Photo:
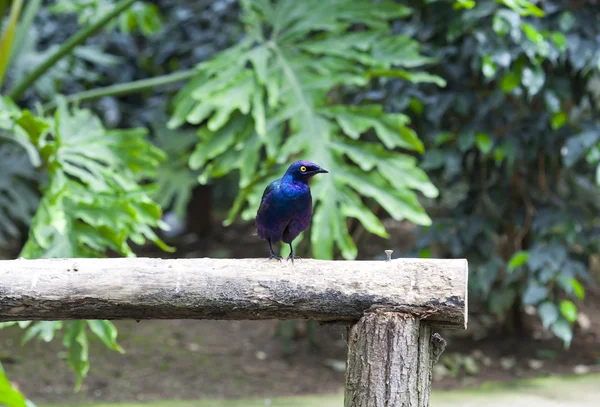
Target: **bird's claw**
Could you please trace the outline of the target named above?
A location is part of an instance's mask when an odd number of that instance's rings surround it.
[[[294,259],[302,260],[302,258],[293,254],[291,254],[286,258],[286,262],[287,261],[291,260],[292,262],[293,265],[294,263]]]
[[[268,259],[268,260],[275,259],[281,261],[282,261],[282,256],[277,255],[273,253],[271,253]]]

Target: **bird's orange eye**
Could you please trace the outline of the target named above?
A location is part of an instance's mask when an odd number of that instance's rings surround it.
[[[305,166],[301,166],[300,169],[301,172],[306,172],[307,168]]]

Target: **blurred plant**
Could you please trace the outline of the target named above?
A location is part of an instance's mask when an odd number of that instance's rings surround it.
[[[0,405],[8,407],[35,407],[34,403],[26,399],[10,382],[6,376],[5,372],[1,363],[0,364]]]
[[[537,6],[534,1],[528,0],[496,0],[497,2],[502,4],[516,12],[522,16],[530,16],[543,17],[544,13],[542,9]],[[477,5],[477,0],[454,0],[453,8],[456,10],[463,9],[471,9]],[[433,3],[440,0],[426,0],[425,3],[428,4]]]
[[[22,109],[8,96],[0,99],[0,157],[4,158],[1,165],[6,166],[0,185],[0,224],[4,226],[2,238],[15,238],[21,225],[29,226],[29,237],[20,254],[26,258],[45,257],[102,257],[112,252],[125,256],[135,255],[128,243],[142,244],[148,239],[165,250],[171,250],[154,233],[153,228],[162,227],[160,206],[151,199],[152,185],[141,185],[149,178],[155,178],[158,167],[165,154],[147,141],[145,129],[119,130],[106,130],[97,117],[87,110],[67,108],[65,99],[59,98],[54,116],[45,116]],[[56,332],[64,328],[63,343],[68,349],[68,363],[78,375],[77,389],[89,370],[87,327],[110,349],[123,351],[116,342],[117,332],[111,321],[60,321],[0,323],[0,328],[13,325],[27,328],[23,342],[37,336],[46,341],[52,340]],[[65,56],[74,53],[77,58],[96,62],[101,56],[80,44],[129,7],[134,0],[123,0],[90,26],[82,29],[62,44],[49,50],[30,71],[25,74],[9,92],[18,99],[55,68],[60,69]],[[3,57],[0,61],[0,72],[5,72],[11,60],[5,56],[23,51],[21,45],[40,5],[39,1],[27,2],[22,21],[18,19],[23,3],[15,0],[12,6],[8,25],[0,41]],[[39,205],[35,189],[41,187],[43,194]],[[133,84],[129,89],[138,90],[140,84]],[[159,79],[147,85],[154,87]],[[30,225],[31,216],[37,208]]]
[[[414,32],[427,50],[446,62],[435,67],[435,73],[447,79],[450,85],[441,92],[419,88],[405,81],[386,88],[388,109],[398,111],[409,108],[418,132],[425,135],[426,152],[421,163],[442,193],[440,199],[426,205],[435,222],[420,235],[419,247],[421,256],[467,257],[470,265],[470,297],[503,320],[507,329],[523,329],[522,314],[525,306],[535,306],[544,327],[551,330],[568,347],[572,339],[577,307],[574,302],[584,297],[583,282],[590,280],[586,269],[590,254],[600,252],[600,192],[598,181],[600,154],[600,124],[598,120],[600,39],[597,23],[598,10],[591,0],[573,5],[553,1],[538,3],[546,16],[542,18],[524,16],[539,16],[523,2],[503,2],[521,7],[508,9],[498,2],[480,0],[471,8],[451,13],[451,3],[441,2],[419,8],[415,15],[427,14],[427,18],[415,18],[396,27],[397,33]]]
[[[344,104],[348,97],[373,82],[397,77],[414,82],[428,82],[444,86],[444,81],[437,76],[411,69],[433,63],[434,59],[421,56],[418,42],[407,35],[394,36],[389,33],[389,21],[411,15],[411,9],[394,2],[382,2],[339,0],[326,2],[315,0],[299,2],[287,0],[277,2],[248,0],[241,3],[247,35],[241,42],[198,66],[196,77],[174,98],[175,110],[168,127],[175,128],[187,122],[199,126],[198,135],[200,140],[189,162],[191,169],[202,171],[198,179],[202,183],[238,170],[240,191],[225,223],[230,224],[240,213],[244,220],[253,219],[264,188],[282,169],[276,165],[287,163],[300,154],[330,170],[331,176],[315,182],[312,189],[316,206],[311,232],[313,255],[319,258],[333,258],[335,243],[344,258],[356,258],[357,248],[347,229],[346,218],[357,218],[369,232],[382,236],[388,236],[384,226],[363,201],[361,195],[379,204],[396,220],[407,219],[418,224],[429,224],[430,220],[417,199],[416,189],[431,198],[439,194],[411,155],[398,152],[396,148],[423,153],[423,144],[411,128],[407,115],[385,112],[380,105],[368,102],[356,105]]]
[[[196,132],[192,130],[179,130],[175,131],[167,128],[162,120],[156,120],[152,127],[155,145],[166,153],[167,159],[162,162],[156,176],[157,191],[152,196],[162,208],[171,208],[180,220],[185,219],[187,207],[193,187],[197,185],[198,172],[190,170],[188,164],[190,155],[198,141]]]
[[[122,32],[128,34],[138,30],[147,37],[160,32],[162,28],[162,17],[158,7],[154,4],[142,1],[135,1],[130,8],[119,14],[118,18],[105,25],[104,30],[111,31],[117,28]],[[51,12],[59,14],[76,14],[79,25],[87,25],[97,23],[100,17],[111,11],[114,6],[114,2],[110,0],[59,0],[49,8]]]
[[[14,99],[18,99],[41,77],[58,64],[63,58],[71,53],[87,39],[131,6],[135,0],[122,0],[109,11],[103,15],[92,25],[83,28],[68,39],[58,47],[52,50],[31,69],[27,69],[27,74],[13,86],[9,93]],[[22,50],[30,31],[31,25],[41,6],[40,0],[28,2],[23,14],[23,18],[19,23],[19,16],[23,7],[23,2],[18,0],[11,6],[9,22],[0,39],[0,49],[2,53],[0,59],[0,74],[6,73],[13,58]],[[99,55],[84,49],[79,54],[91,60],[106,62],[101,53]],[[3,84],[0,80],[0,90]]]
[[[10,79],[19,83],[9,93],[18,97],[34,87],[42,95],[52,95],[56,92],[55,85],[59,78],[76,77],[78,72],[85,74],[85,69],[77,69],[84,61],[108,64],[116,62],[114,58],[98,52],[95,48],[80,45],[87,38],[130,6],[134,0],[124,0],[119,3],[98,21],[94,27],[83,29],[72,36],[62,45],[53,46],[41,53],[35,49],[35,30],[30,33],[35,15],[40,11],[41,1],[35,0],[27,3],[24,9],[22,0],[13,2],[7,24],[0,39],[0,73],[6,72],[10,64],[14,65],[13,71],[17,71]],[[7,166],[0,190],[0,222],[4,227],[0,239],[4,239],[8,236],[13,238],[18,237],[18,225],[28,226],[33,210],[38,204],[37,194],[33,192],[36,188],[36,174],[31,165],[40,166],[39,154],[29,140],[27,131],[31,131],[36,125],[49,126],[49,124],[27,112],[25,116],[17,118],[10,117],[20,110],[14,105],[12,113],[8,108],[11,104],[5,99],[0,109],[0,156],[5,157],[1,165]],[[1,142],[2,139],[19,143],[24,148],[20,149],[13,143]],[[68,62],[64,59],[72,52],[74,55],[73,62]],[[9,205],[10,201],[22,203],[20,205]],[[150,85],[160,84],[160,78]]]
[[[170,250],[151,229],[162,226],[160,206],[149,197],[150,186],[140,186],[140,180],[155,176],[159,165],[165,154],[145,140],[146,129],[118,130],[105,130],[99,120],[87,110],[74,109],[70,112],[62,98],[53,117],[39,117],[26,110],[21,110],[7,97],[0,102],[0,111],[11,132],[8,137],[25,148],[31,158],[31,164],[47,175],[47,182],[43,186],[44,194],[30,227],[29,238],[20,254],[27,258],[52,257],[104,257],[110,250],[126,257],[134,255],[127,241],[142,245],[148,238],[164,250]],[[46,341],[51,341],[57,329],[65,328],[63,342],[69,349],[68,363],[78,375],[77,387],[89,369],[86,326],[110,349],[122,351],[116,342],[117,331],[110,321],[71,321],[66,323],[56,322],[18,323],[21,327],[29,327],[24,338],[24,343],[36,335]],[[17,323],[0,324],[3,327]]]

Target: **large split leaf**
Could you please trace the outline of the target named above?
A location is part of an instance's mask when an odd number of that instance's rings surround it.
[[[244,0],[242,5],[247,37],[238,44],[197,67],[197,76],[176,96],[174,111],[168,127],[175,128],[187,123],[198,126],[199,141],[189,163],[192,168],[201,171],[199,179],[203,183],[239,169],[241,189],[226,222],[231,222],[241,213],[243,219],[253,219],[265,185],[285,170],[285,165],[298,158],[311,160],[329,170],[330,174],[318,177],[313,182],[315,209],[311,238],[314,255],[320,258],[332,258],[336,245],[345,259],[357,257],[357,249],[348,231],[347,218],[357,218],[369,232],[386,237],[388,232],[360,197],[372,198],[394,218],[427,225],[431,222],[420,204],[415,190],[434,198],[438,192],[410,154],[423,152],[423,145],[410,125],[408,115],[384,112],[381,105],[349,105],[350,94],[373,81],[398,80],[443,84],[441,78],[413,69],[434,62],[432,58],[421,55],[418,42],[406,35],[391,35],[390,21],[411,15],[411,9],[392,1],[350,0],[269,1],[265,0]]]
[[[155,173],[164,154],[145,140],[146,129],[122,130],[106,130],[95,116],[86,110],[69,110],[62,99],[53,118],[48,120],[51,129],[34,142],[48,168],[49,180],[40,207],[33,220],[29,239],[22,252],[23,257],[93,257],[104,256],[108,249],[127,256],[133,256],[129,240],[141,245],[148,239],[166,250],[166,246],[151,229],[160,226],[161,207],[149,197],[150,188],[138,185],[137,176]]]

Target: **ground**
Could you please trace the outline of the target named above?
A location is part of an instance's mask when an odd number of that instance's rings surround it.
[[[83,400],[116,401],[257,397],[262,398],[295,395],[341,394],[344,379],[345,329],[341,327],[319,326],[316,331],[316,346],[310,347],[305,322],[296,321],[296,336],[291,343],[291,357],[285,356],[281,338],[276,335],[279,322],[275,321],[171,321],[117,321],[120,344],[127,352],[123,355],[107,350],[97,341],[92,342],[90,348],[91,372],[84,382],[80,393],[73,393],[75,376],[64,361],[65,353],[59,339],[49,343],[32,341],[21,347],[22,330],[11,328],[0,331],[0,358],[9,376],[29,398],[37,402],[79,402]],[[600,295],[589,289],[582,310],[591,323],[578,331],[570,351],[565,351],[561,343],[550,336],[536,335],[537,339],[509,338],[492,334],[483,335],[476,316],[471,318],[468,331],[441,332],[449,344],[435,372],[434,389],[476,388],[486,382],[558,374],[600,372]],[[184,257],[254,257],[268,249],[251,233],[225,232],[220,238],[201,241],[189,239]],[[382,249],[371,247],[364,256],[372,258],[387,248],[400,246],[400,241],[378,241]],[[237,240],[235,247],[229,239]]]
[[[503,407],[507,406],[516,407],[596,407],[600,392],[598,385],[600,374],[577,377],[556,376],[549,378],[522,380],[496,385],[489,385],[477,390],[468,389],[460,390],[436,390],[432,392],[430,406],[435,407],[471,407],[484,405],[488,407]],[[242,399],[218,400],[168,400],[145,402],[134,402],[118,403],[98,402],[86,405],[90,407],[266,407],[338,407],[343,405],[343,394],[337,395]],[[46,404],[42,407],[76,407],[72,404]]]

